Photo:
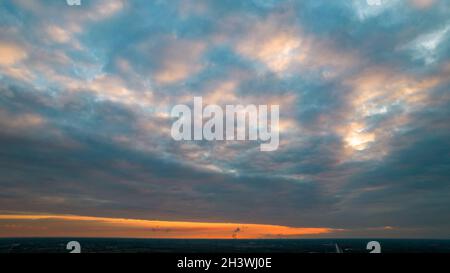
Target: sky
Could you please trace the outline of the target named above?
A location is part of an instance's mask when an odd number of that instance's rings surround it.
[[[391,0],[369,1],[282,0],[206,1],[82,0],[80,6],[68,6],[65,1],[7,0],[0,3],[0,237],[56,236],[187,238],[275,238],[349,237],[450,238],[450,3],[443,0]],[[264,104],[280,106],[280,145],[276,151],[261,152],[259,143],[248,141],[175,141],[170,134],[173,119],[169,111],[177,104],[191,105],[194,96],[202,96],[204,104]]]

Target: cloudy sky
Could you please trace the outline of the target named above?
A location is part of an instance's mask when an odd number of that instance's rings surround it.
[[[381,0],[380,6],[364,0],[332,1],[257,0],[235,1],[121,1],[82,0],[82,6],[68,6],[63,0],[44,1],[8,0],[0,3],[0,236],[44,236],[53,235],[163,237],[246,237],[250,238],[315,236],[324,237],[450,237],[450,4],[443,0]],[[169,133],[172,125],[171,108],[177,104],[192,104],[193,96],[202,96],[205,104],[280,104],[280,145],[277,151],[261,152],[259,143],[244,141],[174,141]]]

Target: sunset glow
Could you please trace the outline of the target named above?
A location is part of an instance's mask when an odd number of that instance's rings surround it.
[[[248,224],[240,223],[218,223],[196,222],[166,221],[157,221],[133,219],[111,218],[68,215],[0,215],[0,237],[15,237],[19,236],[30,237],[112,237],[155,238],[178,238],[201,239],[236,239],[265,238],[286,238],[295,237],[299,238],[310,235],[319,235],[337,231],[329,228],[317,227],[291,227],[276,225]]]

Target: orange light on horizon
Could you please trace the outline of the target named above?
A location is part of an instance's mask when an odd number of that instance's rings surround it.
[[[23,215],[19,214],[9,215],[5,214],[0,216],[0,237],[121,237],[144,238],[167,238],[200,239],[230,239],[234,238],[245,239],[270,238],[292,238],[327,234],[342,230],[323,227],[293,227],[277,225],[233,223],[190,222],[184,221],[167,221],[98,217],[71,215]]]

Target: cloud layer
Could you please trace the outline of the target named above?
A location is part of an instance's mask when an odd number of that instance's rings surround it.
[[[180,221],[248,223],[304,227],[321,227],[359,231],[347,236],[384,236],[407,234],[412,237],[450,237],[450,6],[444,1],[391,0],[374,7],[363,1],[153,1],[82,1],[82,7],[67,6],[64,1],[17,1],[0,2],[0,206],[2,214],[26,213]],[[206,104],[280,104],[280,145],[277,151],[262,154],[256,142],[175,142],[170,135],[172,106],[181,103],[191,104],[194,96],[202,96]]]

